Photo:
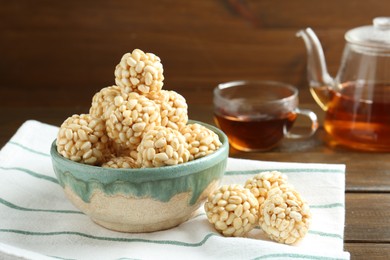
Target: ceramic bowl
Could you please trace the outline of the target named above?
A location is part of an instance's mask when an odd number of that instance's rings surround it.
[[[195,122],[203,125],[218,134],[222,145],[217,151],[207,156],[182,164],[157,168],[123,169],[105,168],[78,163],[62,157],[57,151],[55,141],[53,143],[51,149],[52,164],[59,183],[63,188],[67,198],[79,209],[99,225],[112,230],[126,232],[149,232],[168,229],[187,221],[205,200],[210,193],[218,187],[225,171],[229,151],[228,140],[225,134],[217,128],[200,122]]]

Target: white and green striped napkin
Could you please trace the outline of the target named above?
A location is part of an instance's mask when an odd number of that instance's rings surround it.
[[[310,203],[313,216],[312,224],[309,232],[302,242],[294,246],[283,245],[269,240],[259,228],[251,231],[247,238],[227,238],[219,235],[207,221],[203,208],[190,220],[173,229],[157,232],[132,234],[115,232],[100,227],[79,211],[68,201],[56,179],[52,168],[49,150],[59,128],[35,121],[26,121],[8,143],[0,150],[0,259],[175,259],[348,259],[349,253],[343,251],[345,204],[345,166],[329,164],[285,163],[254,161],[229,158],[227,170],[222,183],[244,183],[247,178],[260,171],[271,170],[278,170],[286,173],[290,181]]]

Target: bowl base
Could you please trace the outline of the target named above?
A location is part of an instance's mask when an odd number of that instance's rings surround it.
[[[176,226],[186,221],[192,217],[199,208],[202,202],[206,199],[208,194],[214,189],[217,184],[214,180],[202,194],[194,205],[189,205],[188,201],[191,199],[191,192],[183,192],[175,195],[169,201],[165,202],[150,198],[137,198],[124,196],[124,194],[108,195],[99,190],[95,190],[89,202],[84,201],[67,186],[64,189],[66,195],[73,204],[88,216],[96,223],[101,226],[114,231],[138,233],[143,232],[150,232],[168,229]]]
[[[186,216],[178,218],[177,218],[164,221],[156,223],[142,224],[135,224],[131,225],[122,223],[109,222],[102,220],[95,219],[91,218],[95,223],[101,226],[110,230],[115,231],[131,233],[139,233],[159,231],[169,229],[179,225],[183,223],[188,220],[191,216]]]

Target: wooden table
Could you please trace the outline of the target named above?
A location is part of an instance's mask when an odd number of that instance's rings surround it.
[[[190,118],[212,123],[212,89],[217,83],[237,79],[271,79],[295,84],[300,90],[301,107],[313,109],[319,116],[322,124],[324,114],[316,105],[310,95],[306,82],[306,53],[301,39],[294,37],[297,31],[308,26],[314,28],[323,44],[330,72],[334,76],[338,68],[344,44],[343,34],[350,28],[370,24],[372,19],[390,8],[390,1],[352,0],[340,1],[336,0],[322,1],[300,0],[294,1],[214,0],[184,1],[178,0],[152,1],[66,1],[24,0],[6,1],[0,0],[0,146],[4,145],[25,120],[34,119],[59,126],[65,118],[74,113],[87,113],[92,95],[101,88],[112,85],[114,68],[123,54],[137,47],[161,56],[164,65],[165,89],[173,89],[185,96],[190,107]],[[295,141],[284,141],[275,149],[262,153],[242,153],[232,149],[229,153],[232,157],[284,162],[340,163],[346,164],[346,210],[345,249],[351,252],[352,259],[390,259],[390,153],[364,153],[337,147],[321,128],[311,139]]]

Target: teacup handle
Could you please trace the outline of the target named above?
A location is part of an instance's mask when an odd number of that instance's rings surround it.
[[[306,138],[311,136],[315,133],[319,126],[317,116],[313,111],[307,109],[303,109],[295,108],[294,111],[296,114],[305,116],[309,118],[311,122],[310,132],[307,134],[299,135],[301,134],[294,134],[290,132],[286,129],[286,125],[284,128],[284,136],[288,138],[293,139]]]

